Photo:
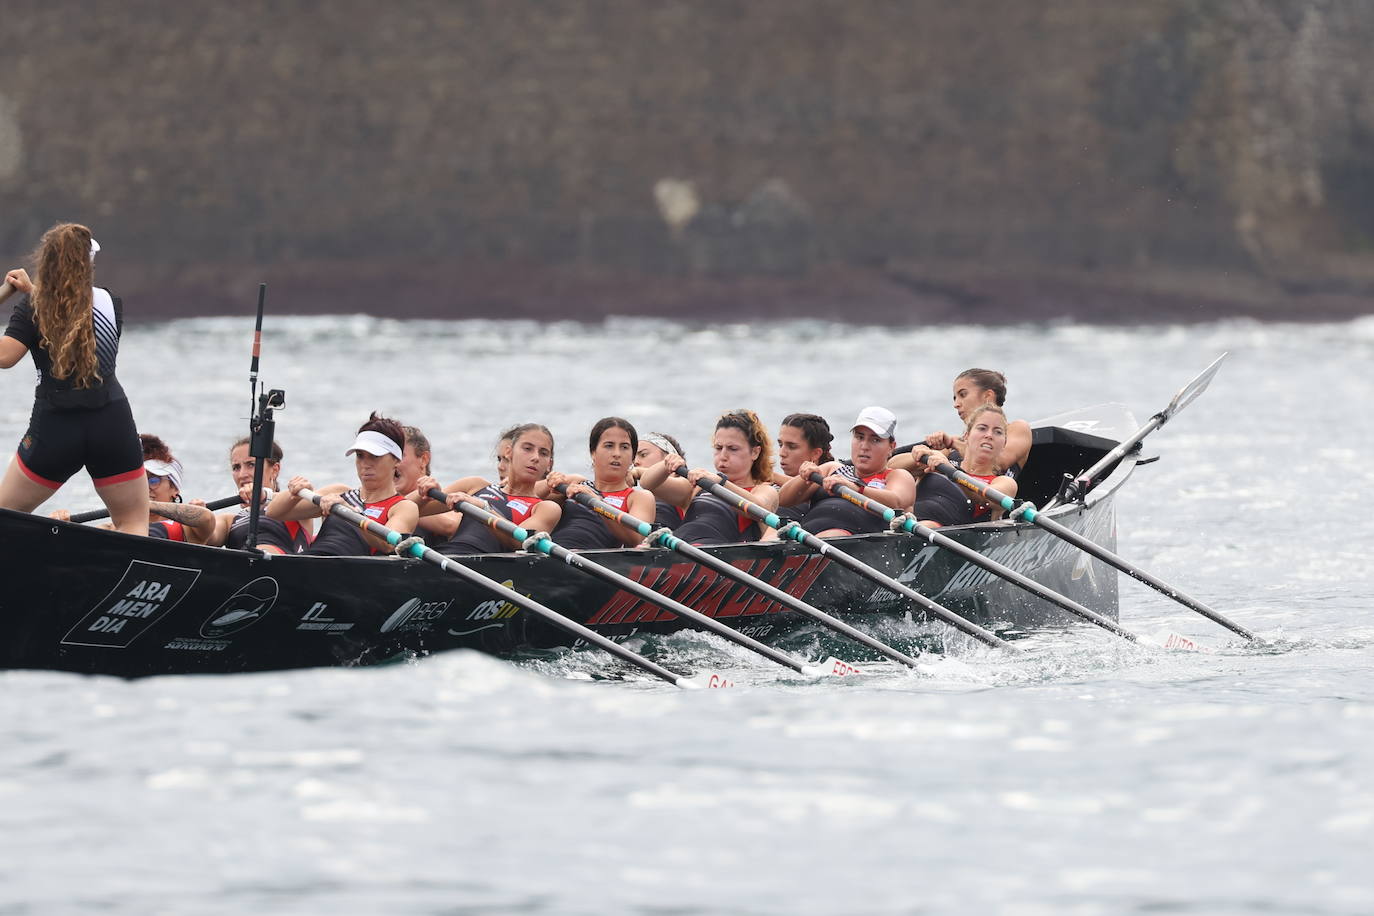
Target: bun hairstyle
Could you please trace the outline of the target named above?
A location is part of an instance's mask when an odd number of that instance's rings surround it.
[[[1007,418],[1006,414],[1002,407],[990,404],[984,404],[974,409],[970,414],[966,422],[965,435],[966,436],[980,416],[986,413],[993,413],[1002,416],[1005,425]]]
[[[803,438],[810,448],[819,448],[823,451],[818,463],[823,463],[835,460],[831,452],[833,435],[826,420],[818,415],[803,413],[794,413],[784,417],[781,425],[793,427],[801,431]]]
[[[771,437],[755,412],[747,409],[737,409],[727,412],[719,417],[715,426],[716,430],[730,428],[739,430],[745,437],[751,447],[757,447],[761,450],[751,466],[751,478],[757,482],[771,480],[773,461],[773,447]]]
[[[155,460],[169,463],[176,460],[165,442],[156,435],[148,434],[139,434],[144,461]]]
[[[69,381],[77,389],[90,388],[101,381],[94,329],[91,313],[93,301],[92,234],[87,227],[72,223],[56,224],[44,234],[34,256],[34,290],[30,297],[41,345],[50,353],[52,377]]]
[[[624,430],[629,436],[632,454],[638,453],[639,438],[635,427],[628,421],[622,418],[611,416],[599,420],[593,427],[589,436],[589,453],[595,453],[602,436],[608,429],[617,428]]]
[[[274,440],[272,444],[270,461],[273,463],[279,463],[282,461],[284,454],[282,447]],[[234,442],[231,446],[229,451],[231,455],[234,450],[240,447],[251,445],[251,438],[246,436]]]
[[[995,398],[996,406],[1004,406],[1007,393],[1007,380],[1003,374],[996,371],[977,368],[972,368],[959,373],[955,379],[968,378],[981,389],[993,391]]]
[[[387,437],[396,444],[398,451],[403,452],[406,439],[405,431],[401,424],[395,420],[384,417],[374,411],[370,415],[368,421],[361,425],[356,432],[373,431]]]

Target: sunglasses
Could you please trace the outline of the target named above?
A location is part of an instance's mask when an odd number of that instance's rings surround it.
[[[172,480],[171,476],[161,475],[147,474],[147,484],[150,489],[158,486],[165,481],[170,483]]]

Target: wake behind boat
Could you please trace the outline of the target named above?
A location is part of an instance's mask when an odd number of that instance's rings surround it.
[[[499,656],[579,644],[567,630],[421,561],[394,557],[275,556],[144,538],[0,509],[0,528],[9,546],[0,562],[10,586],[0,602],[7,635],[0,647],[0,667],[49,669],[130,677],[186,673],[225,673],[373,663],[467,647]],[[1034,423],[1031,457],[1019,479],[1021,497],[1039,506],[1052,502],[1064,481],[1094,467],[1093,484],[1081,501],[1060,502],[1043,514],[1106,550],[1115,549],[1115,495],[1134,470],[1138,452],[1112,453],[1136,428],[1127,408],[1109,404],[1072,411]],[[1057,607],[908,533],[880,533],[835,538],[836,547],[973,621],[1005,632],[1068,624],[1074,619]],[[534,599],[615,641],[637,634],[670,634],[688,625],[680,616],[604,582],[579,575],[561,562],[524,552],[462,557],[462,565]],[[809,623],[807,616],[665,549],[588,550],[584,556],[766,643]],[[925,613],[909,599],[789,540],[706,548],[707,552],[812,605],[860,626],[876,617]],[[941,533],[1114,621],[1118,617],[1116,571],[1034,524],[1006,520],[940,529]]]

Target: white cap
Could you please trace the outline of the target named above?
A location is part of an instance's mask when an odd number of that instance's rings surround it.
[[[144,471],[152,475],[168,477],[175,488],[179,491],[183,472],[183,466],[179,461],[174,459],[170,462],[153,459],[143,461]]]
[[[880,406],[871,406],[863,408],[851,428],[865,427],[885,438],[891,439],[895,438],[897,419],[894,413]]]
[[[378,432],[371,430],[364,430],[358,434],[352,446],[346,450],[345,455],[350,455],[357,451],[363,451],[378,457],[389,454],[400,460],[403,456],[401,448],[390,438]]]

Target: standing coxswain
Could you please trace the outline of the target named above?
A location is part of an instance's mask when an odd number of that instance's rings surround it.
[[[29,426],[0,484],[0,507],[32,513],[83,466],[89,472],[97,494],[109,510],[114,527],[128,534],[146,534],[149,497],[138,436],[129,403],[115,373],[123,320],[122,302],[105,288],[93,287],[93,261],[99,246],[84,225],[56,224],[43,237],[34,259],[34,278],[21,268],[8,271],[4,280],[22,295],[0,340],[0,368],[11,368],[30,353],[39,378]]]

